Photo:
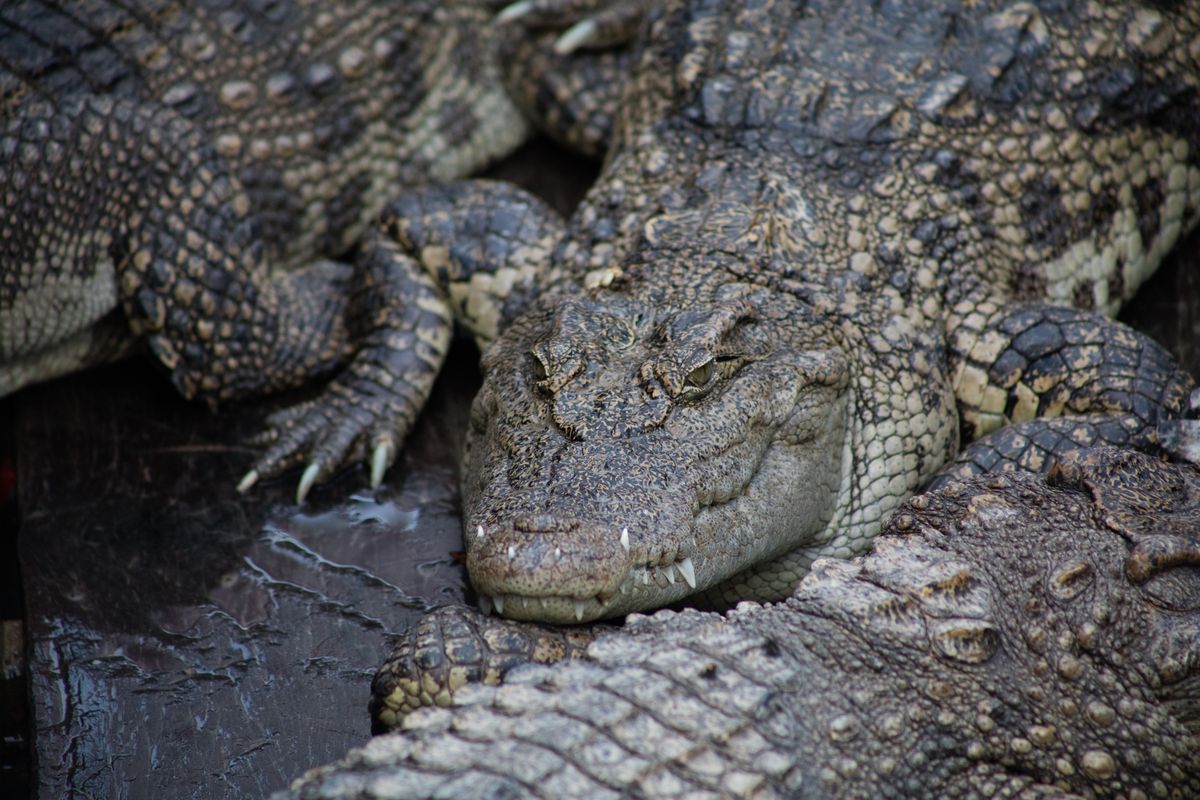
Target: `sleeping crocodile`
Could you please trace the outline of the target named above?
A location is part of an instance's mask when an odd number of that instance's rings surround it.
[[[878,3],[865,0],[766,0],[748,4],[676,0],[648,9],[639,51],[616,107],[606,165],[581,205],[566,222],[513,186],[464,181],[407,194],[385,208],[380,225],[397,260],[420,262],[441,281],[467,286],[452,301],[486,345],[463,458],[464,533],[467,569],[484,605],[514,619],[577,622],[668,604],[692,593],[713,604],[786,597],[816,557],[860,554],[898,504],[957,458],[957,474],[1013,468],[1045,470],[1059,453],[1094,442],[1157,448],[1166,422],[1187,413],[1192,381],[1157,344],[1108,318],[1200,217],[1200,6],[1191,3],[1047,2]],[[528,113],[589,120],[590,109],[566,109],[526,95]],[[1194,445],[1194,423],[1172,441]],[[532,56],[516,60],[534,72],[544,65]]]
[[[564,797],[1200,797],[1200,471],[1128,450],[1099,448],[1064,457],[1049,478],[1026,473],[979,476],[913,497],[891,518],[871,554],[851,560],[821,559],[788,601],[768,607],[749,602],[725,614],[692,610],[633,616],[622,632],[600,637],[580,660],[513,670],[504,686],[461,689],[455,708],[422,710],[407,719],[404,731],[377,738],[333,765],[308,772],[281,798]],[[446,627],[518,625],[460,608],[440,612]]]
[[[241,487],[307,459],[300,495],[347,459],[373,452],[373,482],[377,484],[425,399],[448,345],[448,311],[428,278],[364,258],[353,268],[320,260],[343,253],[360,239],[385,202],[414,184],[461,177],[518,146],[529,128],[501,85],[497,55],[503,28],[492,22],[497,4],[485,0],[322,3],[312,0],[232,4],[213,0],[76,0],[21,0],[0,6],[0,396],[31,383],[118,357],[142,340],[184,396],[223,402],[295,386],[316,377],[335,375],[317,401],[286,410],[267,422],[275,439]]]

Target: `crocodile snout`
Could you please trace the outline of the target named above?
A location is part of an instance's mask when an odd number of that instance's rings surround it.
[[[469,541],[467,567],[477,591],[492,598],[502,598],[524,598],[528,603],[551,597],[585,601],[615,595],[632,566],[630,552],[621,542],[628,543],[628,534],[610,524],[545,514],[528,515],[505,521],[479,521],[466,529]],[[506,616],[520,615],[519,609],[514,608]]]

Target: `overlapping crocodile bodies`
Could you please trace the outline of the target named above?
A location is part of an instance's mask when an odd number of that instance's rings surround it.
[[[301,798],[520,797],[1067,797],[1192,796],[1200,792],[1200,727],[1195,694],[1200,668],[1200,471],[1128,451],[1101,449],[1069,457],[1049,479],[1025,473],[975,478],[914,497],[889,521],[872,554],[852,560],[821,560],[787,601],[771,607],[748,603],[728,613],[667,612],[631,619],[622,631],[602,634],[580,657],[552,666],[529,666],[509,672],[504,685],[463,688],[451,707],[412,714],[399,732],[377,738],[337,764],[309,772],[284,796]],[[514,623],[451,608],[426,621],[424,631],[442,627],[458,641],[489,640]],[[384,673],[376,684],[379,708],[404,694]],[[527,627],[525,637],[564,637],[552,628]]]

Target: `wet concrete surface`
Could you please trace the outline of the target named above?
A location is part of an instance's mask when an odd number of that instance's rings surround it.
[[[0,406],[0,424],[8,420],[9,440],[0,428],[0,513],[18,514],[32,736],[33,782],[42,798],[236,798],[265,796],[305,770],[338,757],[370,734],[365,707],[371,676],[397,634],[432,605],[466,599],[465,576],[453,555],[460,547],[456,458],[477,379],[473,347],[458,343],[425,413],[382,489],[371,494],[363,467],[350,468],[299,508],[291,500],[297,475],[262,485],[244,498],[232,489],[256,452],[243,443],[259,429],[263,405],[216,413],[180,400],[148,361],[137,360],[28,389]],[[1200,236],[1193,235],[1132,305],[1126,318],[1155,335],[1200,375]],[[591,171],[542,143],[498,172],[533,184],[564,209],[576,200]],[[6,716],[21,712],[6,693]],[[4,503],[6,474],[15,500]]]

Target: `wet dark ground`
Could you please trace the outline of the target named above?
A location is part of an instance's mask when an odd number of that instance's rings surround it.
[[[473,348],[459,344],[401,458],[380,491],[367,492],[365,470],[354,467],[314,494],[303,510],[291,503],[296,474],[240,497],[232,489],[255,452],[240,443],[257,431],[263,405],[214,414],[179,399],[147,361],[137,360],[35,387],[0,405],[0,665],[0,786],[4,797],[19,797],[34,787],[41,798],[240,798],[265,796],[308,768],[330,761],[370,735],[365,707],[370,677],[396,635],[433,604],[465,600],[464,574],[452,555],[460,548],[456,456],[477,380]],[[1171,348],[1196,375],[1200,367],[1200,235],[1194,235],[1139,296],[1125,317]],[[503,167],[499,174],[533,185],[560,207],[572,205],[591,171],[542,143]]]

